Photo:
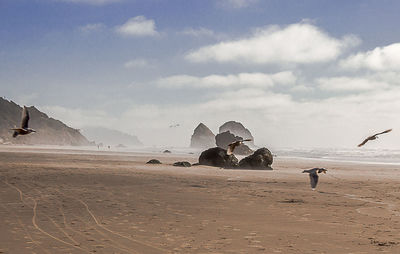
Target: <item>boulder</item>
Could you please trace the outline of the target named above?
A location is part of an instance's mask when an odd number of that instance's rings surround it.
[[[244,127],[242,123],[234,121],[228,121],[219,127],[219,133],[222,133],[228,131],[236,136],[242,137],[244,139],[249,139],[253,140],[249,142],[250,146],[253,147],[254,145],[254,138],[251,133],[248,129]]]
[[[219,147],[215,147],[206,150],[202,152],[199,158],[199,164],[201,165],[205,165],[218,167],[227,168],[234,168],[238,166],[238,160],[233,154],[229,155],[227,155],[227,150],[223,149]]]
[[[229,131],[227,131],[216,135],[215,138],[217,146],[224,149],[227,149],[229,144],[230,144],[236,141],[243,140],[243,138],[239,136],[236,136]],[[247,145],[243,144],[235,148],[234,153],[234,154],[241,155],[248,155],[252,153],[253,151]]]
[[[201,122],[194,130],[193,134],[191,137],[191,142],[190,147],[193,148],[207,148],[214,147],[215,145],[215,136],[211,130],[205,125]]]
[[[191,167],[191,163],[190,163],[186,161],[178,161],[180,162],[176,162],[172,165],[174,166],[181,167]]]
[[[152,159],[150,160],[145,164],[162,164],[159,160],[155,159]]]
[[[251,155],[248,156],[242,159],[239,163],[239,168],[247,169],[266,170],[272,170],[271,166],[273,162],[273,156],[271,152],[266,148],[260,148]]]
[[[171,153],[171,151],[169,150],[164,150],[163,153]]]

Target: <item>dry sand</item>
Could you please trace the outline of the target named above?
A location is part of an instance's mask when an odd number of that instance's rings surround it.
[[[400,167],[395,165],[377,165],[276,158],[273,171],[226,170],[202,166],[179,168],[167,165],[179,160],[197,161],[197,157],[193,155],[115,153],[9,147],[0,145],[0,253],[215,253],[400,253]],[[322,175],[316,191],[311,191],[308,175],[299,173],[304,169],[317,166],[328,168],[328,174]],[[164,165],[146,165],[145,162],[152,158],[160,159]]]

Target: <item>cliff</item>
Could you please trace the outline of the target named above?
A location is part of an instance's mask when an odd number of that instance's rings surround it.
[[[0,97],[0,143],[24,144],[35,145],[57,145],[80,146],[92,145],[78,130],[70,127],[58,120],[49,117],[44,113],[33,106],[27,108],[30,114],[29,127],[34,129],[37,133],[34,133],[14,138],[12,136],[13,131],[9,129],[20,126],[22,107],[15,103]]]

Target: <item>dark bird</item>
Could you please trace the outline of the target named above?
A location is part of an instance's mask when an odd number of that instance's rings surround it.
[[[315,190],[316,187],[318,182],[319,177],[318,174],[324,172],[322,173],[326,173],[328,171],[324,168],[311,168],[313,169],[305,170],[301,173],[309,173],[311,188],[312,186],[312,190]]]
[[[391,130],[393,129],[390,129],[386,130],[382,132],[375,134],[366,138],[362,143],[357,146],[360,147],[367,143],[368,141],[377,139],[378,138],[378,134],[379,135],[393,131]]]
[[[24,135],[29,134],[33,132],[37,132],[34,129],[28,128],[28,124],[30,117],[29,118],[29,113],[26,107],[25,105],[22,112],[21,123],[21,124],[20,128],[14,128],[10,130],[14,130],[13,136],[14,138],[18,136],[19,135]]]
[[[234,149],[238,146],[243,144],[243,142],[248,141],[253,141],[250,139],[246,139],[242,140],[236,141],[228,145],[227,154],[229,155],[233,154]]]
[[[181,125],[179,124],[172,124],[174,125],[170,125],[169,128],[173,128],[178,127]]]

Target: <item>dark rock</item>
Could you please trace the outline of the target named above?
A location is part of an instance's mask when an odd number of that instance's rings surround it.
[[[219,147],[215,147],[206,150],[202,152],[199,158],[199,164],[219,167],[226,168],[234,168],[238,166],[238,160],[233,154],[231,155],[227,155],[227,151],[226,150]]]
[[[171,153],[171,151],[169,150],[164,150],[163,153]]]
[[[231,121],[229,121],[225,123],[219,128],[219,133],[222,133],[228,131],[236,136],[242,137],[244,139],[250,139],[253,141],[249,141],[250,146],[253,147],[254,145],[254,138],[249,130],[243,126],[244,125],[239,122]]]
[[[215,145],[215,136],[211,130],[205,125],[201,122],[194,130],[193,134],[191,137],[191,142],[190,147],[195,148],[207,148],[214,147]]]
[[[190,163],[186,161],[181,161],[180,162],[176,162],[172,165],[174,166],[181,167],[191,167],[191,163]]]
[[[150,160],[145,164],[162,164],[159,160],[155,159],[152,159]]]
[[[268,170],[272,170],[271,166],[273,162],[273,157],[270,151],[266,148],[260,148],[251,155],[246,157],[239,162],[239,168],[247,169]]]
[[[234,134],[230,133],[230,131],[227,131],[216,135],[215,138],[217,146],[221,148],[226,149],[228,148],[228,145],[236,141],[243,140],[243,138],[239,136],[235,136]],[[235,148],[234,153],[234,154],[241,155],[248,155],[252,153],[253,151],[247,145],[243,144]]]

